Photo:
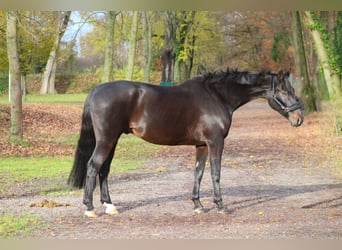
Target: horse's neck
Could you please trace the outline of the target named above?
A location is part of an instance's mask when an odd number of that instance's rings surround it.
[[[224,90],[226,91],[218,90],[216,91],[218,95],[221,95],[221,100],[226,103],[224,104],[228,107],[234,111],[235,110],[241,106],[255,99],[262,98],[266,98],[269,87],[269,86],[258,85],[254,84],[241,84],[235,83],[237,84],[231,84],[227,85],[227,89]]]

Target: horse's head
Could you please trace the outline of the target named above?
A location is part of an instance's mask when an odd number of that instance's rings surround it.
[[[289,120],[292,126],[296,127],[300,126],[303,122],[304,118],[303,109],[304,109],[303,105],[295,94],[294,88],[291,85],[289,81],[289,72],[285,73],[281,71],[277,74],[271,74],[271,88],[267,98],[270,106],[277,111],[283,116]]]

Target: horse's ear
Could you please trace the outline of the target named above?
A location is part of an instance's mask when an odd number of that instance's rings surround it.
[[[265,78],[266,74],[267,74],[266,70],[261,70],[263,71],[260,71],[258,75],[259,75],[259,77]]]
[[[250,82],[249,75],[247,74],[245,74],[241,76],[240,79],[239,83],[243,85],[246,84],[248,85]]]
[[[282,78],[284,74],[283,71],[284,70],[280,70],[278,73],[279,78]]]

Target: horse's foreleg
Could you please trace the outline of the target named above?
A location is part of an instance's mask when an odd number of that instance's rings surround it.
[[[112,148],[113,147],[107,144],[101,144],[96,146],[92,156],[89,161],[87,167],[87,173],[85,185],[84,190],[84,197],[83,202],[86,206],[87,207],[87,211],[85,213],[86,216],[91,217],[97,217],[97,216],[94,210],[93,201],[93,192],[96,185],[96,177],[100,170],[103,164],[106,160]]]
[[[200,185],[203,175],[207,158],[208,154],[208,149],[206,145],[202,145],[204,146],[196,146],[196,159],[194,175],[194,183],[192,195],[192,200],[194,203],[194,212],[199,213],[203,212],[204,210],[202,205],[200,201],[200,194],[199,196]]]
[[[222,138],[223,139],[214,140],[216,141],[208,144],[209,150],[209,154],[211,169],[211,175],[214,193],[213,198],[214,203],[216,203],[219,212],[223,213],[227,213],[228,211],[227,207],[224,204],[222,200],[221,190],[220,186],[221,164],[221,160],[223,149],[224,139]]]
[[[116,208],[112,203],[109,192],[108,185],[108,176],[110,168],[111,163],[114,155],[115,147],[116,146],[114,146],[107,159],[103,165],[100,171],[99,176],[101,195],[101,202],[106,208],[105,213],[107,214],[114,215],[118,214],[118,210]]]

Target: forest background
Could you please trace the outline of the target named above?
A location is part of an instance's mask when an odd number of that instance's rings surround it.
[[[25,95],[37,93],[43,94],[86,93],[94,86],[107,81],[124,79],[148,82],[154,84],[177,84],[191,77],[208,71],[225,70],[229,67],[234,69],[255,71],[268,70],[273,71],[286,70],[291,71],[292,83],[305,105],[306,112],[320,111],[323,103],[329,101],[329,108],[337,109],[335,122],[336,132],[341,133],[342,124],[341,99],[342,53],[342,11],[265,11],[107,11],[103,12],[67,11],[10,11],[0,13],[0,94],[9,96],[11,104],[11,140],[22,140],[22,104],[25,100]]]

